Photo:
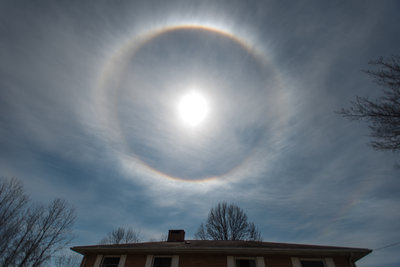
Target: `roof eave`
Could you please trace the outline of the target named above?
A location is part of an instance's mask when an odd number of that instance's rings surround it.
[[[352,255],[352,258],[356,261],[369,254],[373,250],[353,248],[345,249],[323,249],[301,248],[250,248],[214,247],[189,248],[187,247],[165,247],[155,248],[153,247],[149,248],[115,247],[93,246],[88,247],[71,247],[72,250],[83,255],[88,254],[159,254],[176,254],[199,253],[235,255],[243,254],[250,255],[260,255],[267,254],[301,256],[309,256],[322,255],[326,256],[343,255]]]

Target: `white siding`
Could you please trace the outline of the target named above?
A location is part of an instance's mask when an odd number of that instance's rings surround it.
[[[179,257],[178,255],[174,255],[172,258],[171,267],[178,267],[179,261]]]
[[[327,267],[335,267],[335,266],[334,262],[332,258],[325,258],[325,262]]]
[[[256,266],[259,267],[265,267],[264,258],[265,257],[257,257],[256,260]]]
[[[100,267],[101,262],[103,257],[103,255],[97,255],[94,265],[94,267]]]
[[[291,259],[292,263],[292,266],[295,267],[301,267],[301,264],[299,258],[292,257]]]
[[[147,255],[145,266],[146,267],[152,267],[153,255]]]
[[[235,267],[234,257],[232,256],[227,256],[227,267]]]
[[[125,263],[127,255],[121,255],[120,260],[118,266],[119,267],[124,267],[125,265]]]

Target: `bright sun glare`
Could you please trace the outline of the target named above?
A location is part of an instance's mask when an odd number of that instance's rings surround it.
[[[178,111],[179,115],[184,123],[185,125],[193,127],[198,126],[205,119],[207,115],[209,110],[207,101],[205,97],[196,91],[192,91],[182,96],[179,102]]]

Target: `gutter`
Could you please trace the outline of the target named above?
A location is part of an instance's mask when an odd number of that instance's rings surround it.
[[[218,248],[214,247],[203,247],[199,248],[181,247],[146,247],[148,248],[110,247],[92,246],[90,247],[71,247],[72,250],[81,254],[95,253],[99,254],[101,253],[122,254],[134,254],[165,253],[171,254],[176,253],[184,254],[189,253],[202,253],[215,254],[238,255],[242,254],[251,255],[272,254],[279,255],[309,255],[307,256],[316,255],[350,255],[349,261],[357,260],[365,256],[371,252],[371,250],[365,249],[323,249],[301,248],[243,248],[221,247]],[[353,263],[349,266],[355,267]]]

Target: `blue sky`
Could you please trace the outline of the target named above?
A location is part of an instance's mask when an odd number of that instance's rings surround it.
[[[57,197],[65,198],[76,207],[78,216],[74,228],[75,239],[71,245],[96,244],[109,231],[118,226],[132,227],[141,232],[143,240],[158,239],[170,229],[185,229],[187,238],[192,238],[198,227],[206,218],[209,209],[221,201],[233,202],[242,207],[259,228],[265,241],[288,242],[378,248],[400,241],[400,191],[399,171],[394,168],[399,155],[375,151],[366,145],[370,141],[367,124],[348,121],[334,113],[359,95],[377,97],[381,91],[360,69],[369,69],[368,60],[399,55],[400,30],[399,3],[395,1],[197,1],[0,1],[0,176],[21,178],[33,201],[45,202]],[[183,123],[177,110],[181,97],[194,90],[203,95],[208,104],[207,117],[194,128]],[[373,252],[360,262],[358,266],[398,266],[400,260],[399,245]]]

